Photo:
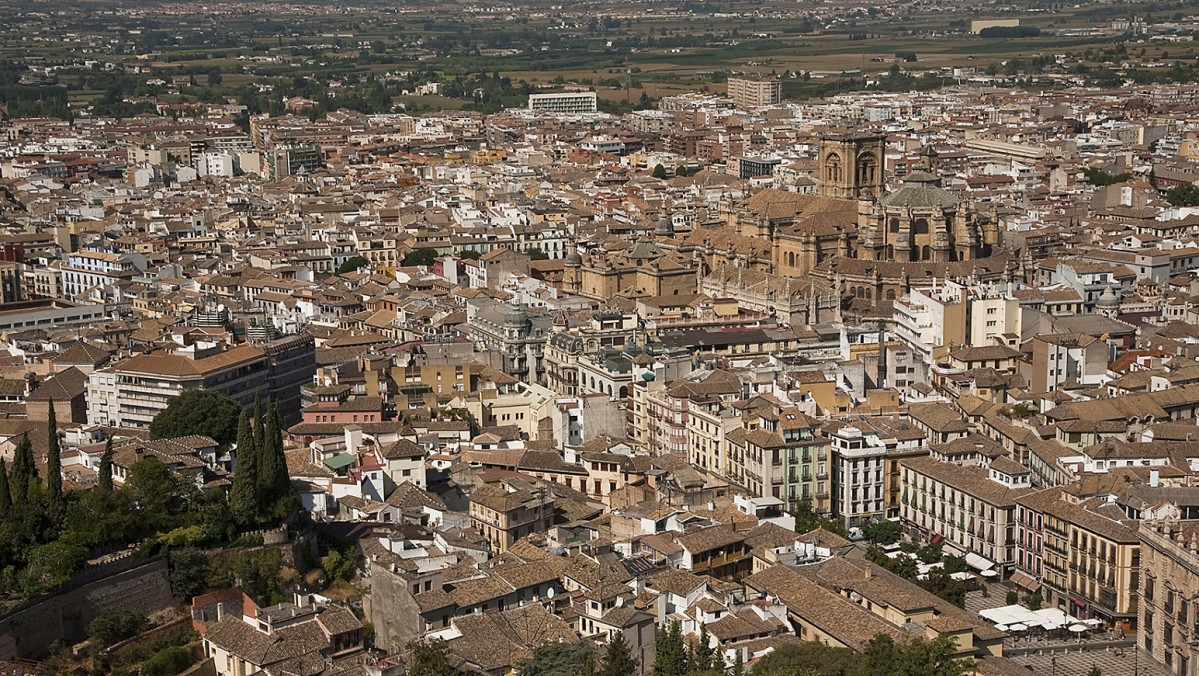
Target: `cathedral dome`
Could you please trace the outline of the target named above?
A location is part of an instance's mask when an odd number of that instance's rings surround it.
[[[919,208],[954,208],[959,204],[960,200],[956,194],[939,186],[940,178],[930,173],[921,171],[916,171],[905,177],[904,186],[882,198],[879,203],[884,207]]]

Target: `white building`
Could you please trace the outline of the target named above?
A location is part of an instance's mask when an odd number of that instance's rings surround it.
[[[63,291],[68,299],[81,301],[96,300],[122,300],[118,282],[130,280],[138,271],[145,268],[145,259],[139,255],[94,251],[79,251],[68,255],[66,265],[62,270]]]
[[[595,113],[598,109],[596,92],[565,92],[561,93],[530,94],[528,107],[531,111],[540,112],[570,114]]]

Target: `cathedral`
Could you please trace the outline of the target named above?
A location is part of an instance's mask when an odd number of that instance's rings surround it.
[[[821,192],[824,196],[859,200],[858,218],[854,242],[854,258],[881,261],[943,263],[972,260],[988,256],[998,237],[997,226],[954,193],[941,187],[939,177],[928,171],[917,171],[908,175],[899,189],[884,194],[885,135],[860,133],[822,136],[819,158]],[[926,155],[931,165],[936,154]]]

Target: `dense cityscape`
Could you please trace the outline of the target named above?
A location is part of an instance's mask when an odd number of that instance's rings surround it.
[[[0,32],[0,674],[263,676],[954,676],[1199,674],[1199,114],[1199,3],[1063,3],[627,2],[332,6],[320,3],[57,3],[4,3]]]

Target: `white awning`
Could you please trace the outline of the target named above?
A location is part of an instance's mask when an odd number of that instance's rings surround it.
[[[995,564],[991,561],[979,555],[969,552],[964,556],[966,564],[980,571],[988,570],[994,567]]]

